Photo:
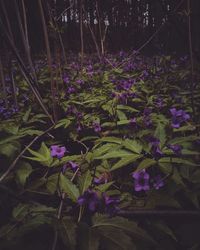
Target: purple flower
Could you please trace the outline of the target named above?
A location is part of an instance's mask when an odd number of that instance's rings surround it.
[[[186,111],[180,110],[176,110],[176,108],[171,108],[170,110],[172,117],[172,122],[171,126],[174,128],[179,128],[183,122],[184,122],[190,119],[190,115],[185,112]]]
[[[68,152],[64,146],[62,147],[61,147],[57,145],[52,145],[50,149],[51,149],[51,156],[54,157],[58,157],[56,158],[61,159],[64,155],[67,151]]]
[[[105,212],[111,216],[114,216],[119,210],[118,203],[119,205],[120,199],[118,198],[113,198],[112,196],[112,198],[108,196],[104,193],[103,196],[103,201],[105,209]]]
[[[161,176],[159,175],[158,175],[154,177],[154,182],[153,187],[157,190],[164,186],[164,182]]]
[[[152,109],[147,107],[146,107],[143,112],[143,121],[146,127],[149,127],[152,123],[150,115],[151,115]]]
[[[171,143],[169,146],[168,144],[168,148],[170,148],[176,155],[180,155],[181,154],[182,146],[177,144],[172,145]]]
[[[131,118],[129,124],[134,127],[138,124],[135,122],[137,122],[136,118]]]
[[[71,81],[70,80],[68,76],[64,75],[63,78],[63,82],[67,84]]]
[[[68,87],[67,92],[69,94],[75,93],[76,91],[77,90],[73,87]]]
[[[78,132],[82,131],[82,127],[81,123],[78,123],[78,127],[77,125],[76,130]]]
[[[128,80],[121,80],[118,86],[117,87],[119,90],[122,89],[127,91],[130,90],[131,86],[132,88],[133,82],[130,80],[126,81]]]
[[[136,172],[132,174],[132,176],[135,180],[134,183],[134,187],[135,191],[143,191],[141,190],[148,191],[150,189],[149,182],[149,175],[145,170],[141,170],[141,171]]]
[[[85,191],[83,195],[78,198],[78,203],[81,207],[81,205],[86,205],[92,213],[93,212],[98,208],[98,207],[100,203],[100,200],[97,194],[97,193],[92,190],[89,189]]]
[[[151,148],[152,152],[155,157],[158,156],[162,156],[163,154],[163,153],[160,148],[159,143],[160,145],[160,140],[154,137],[150,137],[149,139],[150,145],[151,143]]]
[[[100,123],[96,122],[93,122],[93,125],[92,125],[94,129],[95,132],[100,132],[101,130],[101,128]]]
[[[96,176],[94,179],[94,183],[98,185],[98,184],[107,183],[111,178],[111,176],[109,172],[105,172],[101,174],[98,178]]]
[[[68,169],[70,168],[74,173],[79,167],[80,166],[76,163],[72,161],[68,161],[63,167],[62,171],[64,172]]]
[[[76,80],[76,82],[79,86],[80,85],[84,84],[84,81],[81,79],[77,79],[79,80]]]
[[[75,107],[73,106],[69,106],[67,109],[66,114],[72,115],[76,113],[77,112]]]
[[[163,101],[161,97],[157,97],[156,101],[155,99],[155,104],[158,108],[162,108],[163,106]]]
[[[118,98],[122,103],[126,103],[128,98],[128,93],[124,92],[122,94],[121,92],[118,96]]]

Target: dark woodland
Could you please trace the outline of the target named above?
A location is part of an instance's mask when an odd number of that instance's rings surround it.
[[[0,0],[0,246],[0,250],[170,250],[200,250],[200,70],[200,0]]]

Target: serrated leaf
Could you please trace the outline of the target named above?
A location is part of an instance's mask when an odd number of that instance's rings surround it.
[[[177,239],[173,231],[163,222],[162,223],[160,222],[156,222],[155,225],[158,229],[162,231],[171,237],[176,241],[177,241]]]
[[[192,141],[194,141],[200,139],[200,137],[198,136],[188,136],[184,137],[178,137],[173,139],[168,142],[170,144],[181,144],[185,142]]]
[[[55,127],[55,129],[61,127],[67,128],[70,124],[72,122],[68,119],[62,119],[58,121]]]
[[[65,216],[65,218],[64,216],[59,224],[59,236],[60,234],[63,241],[63,242],[67,247],[67,249],[73,250],[75,249],[76,241],[76,232],[77,226],[75,222],[73,221],[71,217]]]
[[[79,178],[79,188],[80,194],[82,194],[88,189],[92,182],[93,177],[91,175],[90,171],[88,170],[87,169],[86,173]]]
[[[29,148],[28,149],[29,152],[34,156],[36,157],[23,157],[34,161],[37,161],[41,163],[42,165],[50,167],[53,160],[53,158],[51,156],[49,148],[46,146],[44,142],[42,142],[41,146],[38,152],[33,150]]]
[[[28,120],[31,112],[31,107],[29,107],[27,111],[25,113],[22,118],[23,122],[25,122],[25,124]]]
[[[140,154],[142,150],[142,145],[135,140],[127,139],[124,141],[123,141],[122,145],[127,149],[128,149],[133,152],[136,153]]]
[[[166,137],[165,126],[164,124],[159,122],[157,126],[155,131],[154,136],[160,140],[160,142],[161,148],[162,148],[166,141]]]
[[[19,142],[13,141],[14,142],[0,145],[0,155],[4,155],[8,157],[9,159],[13,159],[13,157],[17,154],[15,153],[19,153],[21,146]]]
[[[119,120],[127,120],[127,117],[125,113],[119,110],[117,110],[117,115]]]
[[[124,110],[128,111],[132,113],[135,112],[136,113],[140,111],[136,109],[129,106],[123,105],[117,105],[117,109],[120,110]]]
[[[177,185],[183,185],[181,186],[185,187],[185,185],[179,172],[176,167],[175,169],[174,167],[173,172],[173,174],[171,178],[172,178]]]
[[[27,162],[22,162],[21,161],[20,166],[16,172],[17,180],[18,178],[19,183],[23,186],[25,185],[27,179],[32,172],[32,166]]]
[[[115,182],[113,181],[110,182],[96,186],[96,189],[100,191],[100,192],[104,192],[108,190],[110,186],[113,186],[111,185]]]
[[[134,172],[140,171],[144,169],[148,169],[147,168],[152,166],[156,164],[158,162],[156,160],[148,158],[145,159],[141,162],[140,163]]]
[[[183,159],[179,158],[175,158],[174,156],[174,158],[168,157],[163,157],[157,162],[164,163],[171,163],[171,164],[175,163],[180,164],[184,164],[190,166],[198,166],[198,164],[196,164],[190,161]]]
[[[78,198],[80,195],[79,190],[76,185],[71,182],[73,181],[71,181],[66,177],[62,174],[61,173],[59,181],[60,189],[65,192],[72,201],[76,202]]]
[[[97,142],[108,142],[112,143],[121,144],[122,143],[122,139],[117,137],[104,137],[102,138],[97,140]]]
[[[131,236],[138,238],[136,239],[141,239],[148,242],[152,244],[152,243],[155,244],[155,242],[143,229],[139,228],[137,224],[134,222],[124,218],[118,216],[114,217],[111,218],[103,215],[97,214],[92,218],[93,223],[92,228],[107,227],[115,228],[129,233],[133,235]]]
[[[120,229],[114,230],[111,228],[101,228],[97,231],[103,236],[103,240],[105,243],[106,250],[114,249],[127,250],[132,250],[136,249],[134,246],[133,241],[132,243],[131,237],[126,234],[121,230]]]
[[[51,175],[50,177],[48,177],[46,185],[48,191],[52,194],[54,194],[56,192],[58,185],[58,180],[59,174],[55,174]]]
[[[118,147],[118,144],[116,147],[116,144],[112,143],[108,143],[106,144],[105,144],[93,150],[93,157],[96,157],[102,155],[106,153],[111,149]]]
[[[21,202],[18,206],[13,209],[12,214],[13,218],[17,220],[20,220],[25,217],[29,210],[30,205],[28,204],[22,204]]]
[[[142,157],[143,156],[141,156],[137,154],[132,154],[130,155],[129,155],[123,158],[113,165],[110,170],[111,171],[115,170],[128,165],[129,164],[134,162],[138,159]]]
[[[105,159],[120,158],[124,158],[132,155],[134,154],[124,150],[116,150],[114,151],[109,152],[102,156],[96,157],[93,158],[96,159]]]

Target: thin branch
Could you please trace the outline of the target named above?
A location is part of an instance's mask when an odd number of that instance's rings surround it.
[[[52,103],[53,114],[55,121],[57,120],[56,103],[56,99],[55,86],[53,77],[52,66],[52,62],[50,46],[49,41],[47,27],[45,18],[44,13],[44,12],[41,0],[38,0],[38,3],[40,11],[40,15],[41,17],[43,30],[44,34],[45,46],[46,46],[47,58],[48,66],[50,75],[51,85]]]
[[[8,42],[8,44],[13,52],[16,58],[19,65],[21,71],[24,77],[32,91],[39,103],[41,107],[54,125],[55,123],[52,118],[48,111],[43,103],[42,98],[40,95],[40,94],[35,86],[36,84],[34,80],[30,74],[29,74],[27,69],[26,68],[25,64],[24,64],[22,59],[16,47],[15,46],[14,42],[7,30],[4,26],[3,22],[2,21],[0,16],[0,27]]]

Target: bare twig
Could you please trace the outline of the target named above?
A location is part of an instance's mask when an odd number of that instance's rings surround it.
[[[40,95],[40,94],[35,86],[36,84],[34,80],[28,72],[24,63],[16,47],[15,46],[14,42],[12,38],[5,27],[0,17],[0,27],[7,40],[9,45],[13,52],[16,58],[19,65],[21,71],[24,77],[31,89],[31,90],[35,96],[41,107],[49,118],[53,124],[55,124],[51,116],[43,103],[42,98]]]
[[[48,66],[50,75],[51,85],[52,102],[52,106],[54,119],[55,121],[57,120],[56,103],[56,99],[55,86],[53,77],[52,66],[52,61],[50,47],[48,35],[46,22],[45,19],[44,12],[41,0],[38,0],[38,1],[40,12],[42,23],[43,30],[44,34],[45,46],[46,46],[47,58]]]
[[[135,54],[139,53],[144,48],[150,43],[153,39],[163,28],[168,22],[168,21],[169,20],[165,21],[165,23],[160,25],[156,31],[150,36],[144,44],[130,54],[129,55],[124,61],[118,64],[115,68],[117,68],[121,67],[130,61],[132,56]],[[178,9],[185,0],[181,0],[176,6],[173,11],[171,11],[170,15],[173,15]]]

